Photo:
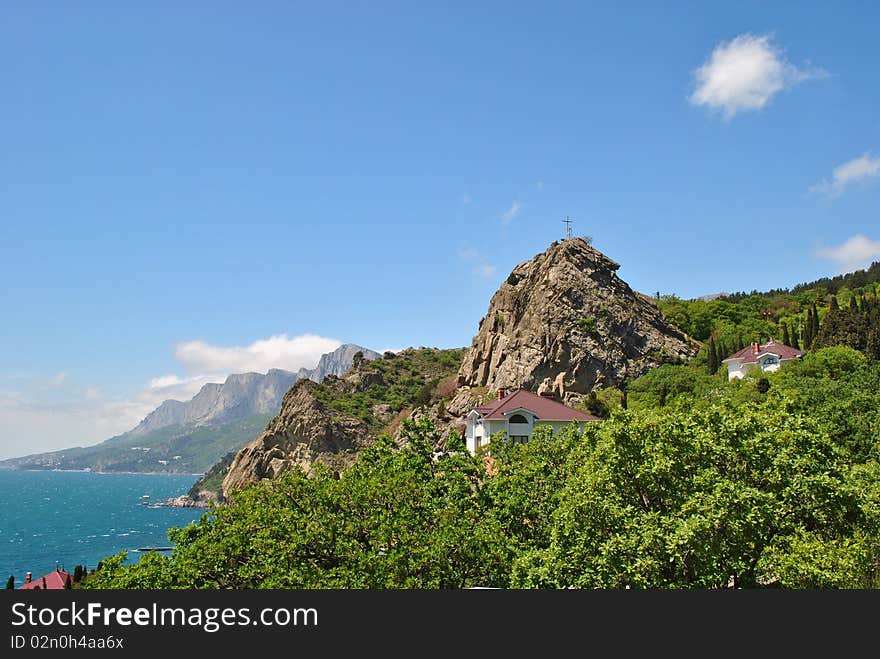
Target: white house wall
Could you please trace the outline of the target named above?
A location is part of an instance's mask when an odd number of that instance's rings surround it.
[[[571,425],[572,421],[544,421],[538,420],[528,424],[508,424],[507,419],[491,419],[475,420],[471,417],[467,419],[466,436],[466,445],[469,452],[475,453],[476,449],[475,436],[481,436],[480,446],[485,446],[496,433],[503,432],[510,436],[526,436],[530,437],[535,428],[542,426],[550,426],[554,435]],[[577,425],[581,430],[589,421],[577,421]]]

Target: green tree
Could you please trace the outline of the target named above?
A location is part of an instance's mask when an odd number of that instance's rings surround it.
[[[587,412],[600,418],[607,418],[610,413],[610,409],[606,403],[598,397],[597,391],[591,391],[588,395],[584,403],[584,407]]]
[[[10,575],[7,582],[6,587],[6,589],[14,589],[14,584],[15,580],[14,575]]]
[[[782,329],[782,343],[787,346],[791,346],[791,339],[789,334],[788,327],[786,323],[781,323]]]
[[[436,454],[433,449],[440,443],[440,435],[428,421],[403,421],[401,445],[386,436],[362,451],[354,465],[337,476],[316,464],[308,477],[302,469],[292,469],[273,481],[265,481],[235,493],[228,505],[213,510],[196,524],[169,532],[175,548],[170,557],[146,556],[135,566],[124,565],[117,557],[88,579],[88,587],[115,588],[431,588],[462,588],[472,586],[496,586],[506,584],[510,560],[508,544],[494,517],[486,512],[486,461],[461,451]]]
[[[799,343],[798,338],[797,332],[794,324],[792,324],[790,332],[791,343],[790,346],[800,350],[801,347]]]
[[[808,308],[806,314],[806,319],[804,325],[804,331],[803,346],[806,351],[812,347],[813,333],[812,309]]]
[[[717,372],[719,363],[717,353],[714,337],[710,337],[707,350],[708,356],[708,369],[710,374],[714,374]]]
[[[866,508],[876,504],[853,486],[844,457],[815,423],[781,405],[774,408],[748,406],[737,408],[715,405],[686,414],[647,411],[620,413],[596,429],[595,448],[572,468],[551,519],[550,546],[518,556],[512,575],[513,587],[640,588],[717,588],[731,586],[793,585],[810,587],[809,570],[823,568],[819,553],[797,552],[796,541],[806,533],[836,541],[863,568],[879,558],[876,546],[864,542],[858,551],[849,552],[845,539],[869,534],[873,521]],[[863,587],[870,583],[871,573],[854,567],[842,581],[849,586]],[[804,568],[808,578],[795,582],[786,570],[793,554],[809,563]]]
[[[720,341],[716,345],[716,371],[721,368],[723,360],[728,356],[728,351],[724,343]]]

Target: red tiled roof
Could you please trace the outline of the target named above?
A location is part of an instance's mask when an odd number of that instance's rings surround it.
[[[70,574],[65,571],[56,568],[54,571],[40,578],[34,579],[30,582],[19,587],[19,589],[64,589],[67,578],[72,578]]]
[[[797,359],[803,356],[804,352],[795,348],[778,343],[771,339],[771,340],[763,344],[757,344],[753,343],[723,360],[723,362],[739,359],[742,364],[757,363],[759,356],[767,354],[774,354],[781,360]]]
[[[476,408],[477,412],[487,419],[504,419],[506,413],[521,407],[534,413],[537,419],[541,420],[570,421],[600,421],[598,417],[576,410],[550,398],[538,395],[525,390],[519,389],[499,400],[497,399]]]

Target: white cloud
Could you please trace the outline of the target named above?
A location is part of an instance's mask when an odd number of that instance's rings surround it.
[[[461,201],[463,205],[468,205],[471,203],[472,199],[471,195],[466,192],[462,194]]]
[[[490,278],[494,276],[496,272],[496,267],[488,263],[483,254],[472,248],[464,248],[459,251],[459,258],[466,263],[470,265],[473,273],[485,278]]]
[[[874,260],[880,260],[880,241],[873,241],[862,235],[854,235],[840,246],[818,249],[816,253],[818,257],[830,259],[836,263],[840,274],[850,272],[868,267]]]
[[[312,334],[289,337],[284,333],[255,341],[248,346],[223,346],[215,345],[199,340],[178,343],[175,347],[175,357],[190,373],[220,373],[265,372],[272,368],[277,368],[295,371],[302,367],[313,368],[317,363],[321,355],[336,349],[341,345],[341,341]]]
[[[83,395],[86,400],[98,400],[103,397],[103,393],[99,387],[90,386],[85,388]]]
[[[833,169],[831,181],[825,179],[810,188],[811,192],[824,194],[832,197],[840,195],[849,184],[861,183],[880,178],[880,156],[873,158],[867,153],[858,158],[855,158]]]
[[[503,224],[508,224],[514,220],[519,214],[525,205],[518,201],[513,201],[511,205],[501,216],[501,220]]]
[[[150,379],[139,389],[116,396],[109,396],[96,386],[79,384],[65,372],[49,376],[42,375],[6,376],[6,380],[17,380],[12,388],[0,388],[0,459],[78,446],[91,445],[131,429],[160,404],[169,399],[188,401],[208,382],[224,382],[228,374],[252,371],[265,372],[274,367],[295,371],[301,367],[314,368],[322,354],[333,351],[342,344],[337,340],[310,334],[293,337],[281,334],[255,341],[244,347],[214,345],[201,341],[182,342],[175,346],[175,357],[191,375],[182,377],[176,374],[161,375]]]
[[[756,111],[762,109],[775,94],[806,80],[828,77],[828,73],[822,69],[808,66],[800,68],[787,61],[781,48],[772,44],[770,35],[757,36],[744,33],[727,42],[720,43],[705,62],[694,73],[696,87],[690,97],[690,103],[721,112],[725,119],[730,119],[739,111]]]
[[[542,190],[543,190],[544,185],[544,181],[543,180],[539,180],[538,182],[537,180],[536,186],[539,191]]]

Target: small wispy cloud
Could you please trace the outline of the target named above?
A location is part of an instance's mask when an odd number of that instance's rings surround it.
[[[468,205],[472,202],[472,198],[470,194],[467,192],[462,193],[461,202],[464,205]]]
[[[540,180],[536,182],[536,187],[539,191],[543,190],[544,185],[544,181],[542,180]]]
[[[62,386],[67,378],[67,373],[62,371],[52,376],[48,379],[48,384],[52,387],[58,387]]]
[[[718,44],[709,57],[694,73],[695,88],[689,99],[692,104],[720,112],[725,119],[729,120],[739,112],[760,110],[779,92],[791,88],[804,81],[828,77],[828,72],[823,69],[811,66],[797,67],[786,60],[783,50],[771,42],[771,35],[760,35],[742,34],[729,41]]]
[[[850,238],[841,245],[834,247],[821,248],[815,251],[818,257],[833,260],[837,265],[838,275],[869,267],[873,261],[880,260],[880,241],[871,240],[859,234]]]
[[[463,248],[459,250],[459,258],[464,262],[470,265],[472,273],[476,274],[484,278],[492,278],[496,273],[496,267],[488,263],[484,255],[472,248]]]
[[[866,183],[873,179],[880,179],[880,156],[872,158],[868,152],[860,157],[855,158],[840,165],[834,169],[830,180],[824,179],[810,188],[810,192],[822,194],[832,197],[839,196],[851,184]]]
[[[515,200],[508,209],[501,214],[501,220],[503,224],[508,224],[516,218],[524,207],[524,204]]]

